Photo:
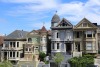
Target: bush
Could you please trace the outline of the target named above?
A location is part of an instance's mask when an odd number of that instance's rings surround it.
[[[100,54],[100,50],[98,50],[98,54]]]
[[[40,51],[39,56],[40,61],[44,61],[44,59],[46,56],[47,55],[43,52],[41,52]]]
[[[0,67],[13,67],[12,63],[10,61],[6,60],[4,60],[1,64],[0,62]]]
[[[56,54],[53,59],[57,65],[57,67],[59,67],[60,63],[62,62],[64,58],[62,54],[60,53],[56,53]]]
[[[93,65],[94,63],[94,56],[89,54],[87,54],[82,57],[74,57],[68,60],[68,61],[71,65],[71,67],[87,67],[89,65]]]

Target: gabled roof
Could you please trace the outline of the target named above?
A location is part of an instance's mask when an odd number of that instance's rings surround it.
[[[87,24],[88,23],[95,28],[97,28],[97,26],[96,26],[92,23],[86,18],[84,18],[73,28],[76,28],[83,23],[84,23],[84,20],[86,22],[87,20]]]
[[[29,37],[30,36],[38,36],[46,34],[49,34],[50,36],[51,32],[51,31],[46,29],[44,25],[42,28],[37,30],[33,30],[30,32],[29,32],[27,36]]]
[[[40,30],[40,32],[47,32],[46,28],[45,27],[44,25]]]
[[[68,26],[73,26],[67,19],[63,18],[59,23],[57,26],[59,26],[61,23],[66,22],[66,24],[70,25]]]
[[[27,37],[28,32],[26,31],[20,30],[16,30],[14,31],[5,37],[5,39],[22,39]]]

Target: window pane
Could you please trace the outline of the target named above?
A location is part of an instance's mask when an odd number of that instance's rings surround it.
[[[17,52],[17,58],[19,56],[19,52]]]
[[[17,42],[17,47],[19,47],[19,42]]]
[[[87,34],[87,37],[92,37],[92,34]]]
[[[29,51],[31,51],[31,48],[29,48]]]
[[[92,50],[92,43],[90,42],[91,43],[87,43],[86,46],[86,50]]]
[[[57,43],[57,49],[59,49],[59,43]]]
[[[32,43],[32,39],[30,38],[28,38],[28,42],[31,43]]]
[[[15,52],[13,52],[13,57],[15,57]]]
[[[58,37],[58,32],[57,34],[57,39]]]
[[[13,47],[15,47],[15,42],[13,42]]]

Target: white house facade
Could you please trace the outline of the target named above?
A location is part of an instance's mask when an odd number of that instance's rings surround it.
[[[67,54],[71,54],[71,51],[73,51],[73,26],[69,21],[64,18],[61,20],[60,21],[60,17],[56,14],[55,14],[52,19],[51,22],[51,29],[52,33],[51,38],[51,52],[52,54],[58,52],[64,53]]]

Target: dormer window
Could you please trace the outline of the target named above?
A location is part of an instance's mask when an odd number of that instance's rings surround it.
[[[28,38],[28,42],[31,43],[32,43],[32,39],[30,38]]]
[[[83,27],[87,27],[87,23],[83,23]]]
[[[61,26],[67,26],[66,22],[64,22],[59,25]]]

